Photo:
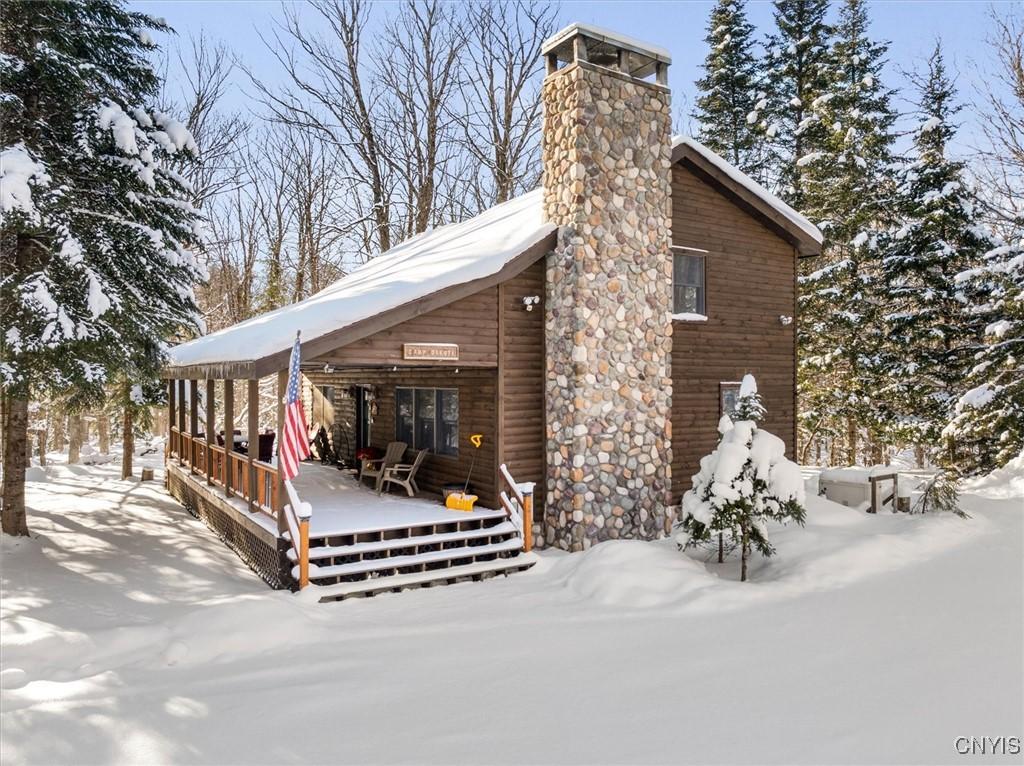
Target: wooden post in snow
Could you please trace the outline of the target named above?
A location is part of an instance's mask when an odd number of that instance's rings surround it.
[[[532,485],[523,489],[523,506],[522,510],[523,532],[523,548],[524,552],[528,552],[532,550],[532,531],[533,519],[534,491]]]
[[[299,555],[299,585],[300,589],[305,588],[309,583],[309,517],[301,517],[299,520],[299,528],[300,538],[298,551]]]

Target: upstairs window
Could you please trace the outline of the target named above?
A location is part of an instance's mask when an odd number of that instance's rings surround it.
[[[673,253],[673,314],[686,314],[705,315],[706,311],[705,296],[705,255],[683,252],[676,249]]]
[[[428,449],[436,454],[458,456],[459,422],[458,389],[408,388],[396,388],[395,396],[396,406],[395,438],[405,442],[412,449]]]

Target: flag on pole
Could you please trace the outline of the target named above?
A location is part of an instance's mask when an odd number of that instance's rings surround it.
[[[299,333],[297,333],[290,359],[288,382],[285,403],[284,427],[278,452],[278,465],[283,481],[289,481],[297,475],[299,462],[310,455],[307,427],[301,401],[299,381],[301,352]]]

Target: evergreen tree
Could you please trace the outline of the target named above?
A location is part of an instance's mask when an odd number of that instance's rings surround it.
[[[719,426],[721,438],[717,449],[702,460],[692,488],[683,496],[681,521],[677,528],[676,539],[681,546],[709,541],[713,535],[728,534],[739,543],[741,550],[741,581],[746,581],[750,551],[755,549],[766,557],[774,554],[774,548],[768,540],[767,522],[771,520],[783,522],[794,521],[802,525],[805,518],[803,480],[798,466],[785,457],[785,446],[782,440],[757,426],[765,414],[753,376],[745,375],[733,420],[727,415],[722,416]]]
[[[883,291],[878,237],[892,218],[894,111],[891,105],[892,92],[881,83],[887,45],[869,38],[866,0],[845,0],[835,32],[827,91],[812,103],[823,135],[820,150],[803,156],[798,162],[807,172],[804,189],[809,210],[826,236],[823,257],[813,264],[816,270],[801,279],[800,315],[809,318],[802,326],[801,386],[805,410],[832,421],[825,428],[834,435],[844,434],[850,463],[858,461],[858,437],[864,428],[873,435],[876,446],[881,444],[884,419],[876,389],[885,371],[878,364],[878,349],[884,338],[879,297]]]
[[[699,91],[694,117],[700,123],[699,140],[750,176],[761,177],[764,165],[759,113],[767,107],[766,93],[759,86],[758,63],[754,54],[753,27],[747,19],[746,0],[719,0],[711,11],[705,40],[710,47],[703,66],[705,75],[696,84]]]
[[[953,418],[942,434],[957,445],[958,466],[965,475],[987,473],[1002,466],[1024,452],[1024,239],[1019,244],[999,246],[986,254],[980,267],[963,272],[957,276],[957,283],[971,285],[970,292],[987,295],[987,300],[976,309],[984,321],[986,342],[976,354],[967,381],[969,388],[955,403]]]
[[[127,11],[118,0],[57,0],[45,3],[14,0],[5,4],[0,40],[2,143],[2,252],[4,267],[0,283],[2,319],[0,374],[9,415],[4,456],[3,531],[27,535],[24,511],[24,414],[30,395],[66,391],[81,404],[101,398],[104,384],[117,371],[131,369],[177,327],[197,322],[192,286],[204,274],[192,247],[200,239],[200,216],[189,203],[186,181],[169,166],[170,160],[190,160],[196,145],[182,123],[147,106],[156,100],[158,80],[145,55],[155,48],[147,30],[167,31],[166,25],[144,14]]]
[[[980,347],[985,320],[976,307],[984,302],[988,286],[975,281],[957,281],[957,275],[981,266],[983,255],[996,245],[979,223],[981,208],[966,178],[965,165],[949,157],[949,145],[957,132],[956,115],[960,109],[944,64],[941,47],[937,45],[928,63],[927,74],[919,80],[921,121],[914,137],[916,159],[901,170],[897,198],[905,222],[887,239],[883,273],[889,290],[887,297],[889,346],[885,361],[892,378],[890,398],[902,433],[917,444],[936,446],[962,394]],[[955,462],[953,453],[947,449],[942,457]]]
[[[770,183],[786,201],[803,212],[806,206],[803,177],[805,172],[798,162],[801,158],[820,150],[824,140],[824,131],[813,109],[816,100],[825,93],[828,86],[829,41],[832,31],[826,20],[830,0],[774,0],[775,32],[768,37],[766,45],[766,87],[767,102],[760,126],[765,132],[770,164]]]

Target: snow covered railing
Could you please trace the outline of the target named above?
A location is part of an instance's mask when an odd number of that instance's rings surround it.
[[[284,482],[289,501],[283,508],[291,544],[295,552],[298,565],[298,574],[299,588],[303,590],[309,583],[309,523],[313,509],[310,504],[300,500],[290,481]]]
[[[501,464],[499,469],[502,477],[508,485],[514,497],[510,497],[505,491],[501,491],[499,496],[503,507],[508,514],[510,520],[517,528],[523,543],[523,550],[529,552],[532,548],[533,498],[534,484],[530,482],[526,483],[518,483],[512,477],[505,464]]]

